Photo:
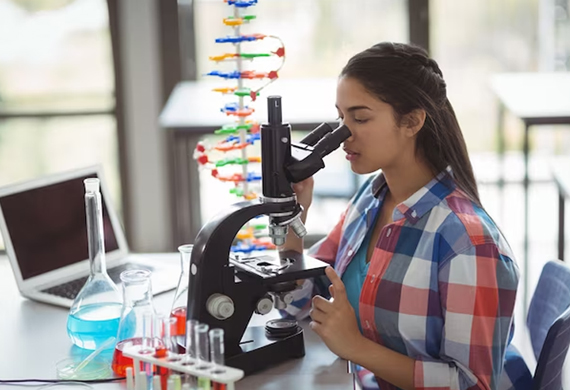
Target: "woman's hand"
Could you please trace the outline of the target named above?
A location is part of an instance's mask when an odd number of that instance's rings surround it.
[[[313,321],[310,324],[311,328],[318,334],[332,352],[345,359],[352,360],[352,356],[359,350],[359,346],[364,338],[358,327],[354,310],[350,304],[347,297],[344,284],[336,273],[331,267],[327,267],[325,271],[327,276],[332,283],[329,287],[332,297],[330,301],[320,296],[313,297],[313,307],[310,314]]]
[[[310,206],[312,202],[313,194],[314,180],[312,176],[300,182],[292,184],[293,189],[296,194],[297,198],[297,202],[301,205],[306,212]]]

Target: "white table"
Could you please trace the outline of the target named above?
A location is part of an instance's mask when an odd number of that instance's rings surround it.
[[[71,343],[66,333],[67,309],[57,307],[31,301],[20,296],[15,283],[10,266],[5,257],[0,256],[0,379],[26,379],[31,378],[56,379],[55,363],[79,351]],[[352,389],[352,375],[347,374],[346,362],[333,355],[316,335],[305,325],[305,338],[306,356],[301,359],[292,360],[259,373],[247,377],[236,383],[237,389],[328,389]],[[159,312],[167,312],[172,300],[172,293],[166,293],[155,297],[154,301],[155,307]],[[126,389],[125,383],[114,383],[91,385],[96,389]],[[178,255],[164,255],[165,261],[178,261]],[[23,389],[23,386],[10,386],[0,385],[1,388]],[[257,321],[263,323],[266,317],[257,317]],[[25,386],[26,390],[40,385],[31,387]]]
[[[565,261],[565,203],[570,197],[570,173],[569,175],[570,161],[566,158],[559,158],[551,162],[551,171],[554,182],[557,185],[559,201],[558,214],[558,259]]]
[[[505,134],[504,127],[506,109],[524,122],[524,134],[522,147],[524,160],[524,236],[523,240],[524,250],[524,260],[523,264],[524,270],[524,302],[528,302],[528,249],[529,241],[528,237],[529,223],[529,197],[528,193],[530,181],[529,176],[530,129],[538,129],[540,125],[550,125],[563,124],[570,125],[570,72],[554,72],[550,73],[507,73],[494,75],[491,80],[491,87],[498,99],[499,103],[498,134],[498,154],[503,157],[505,149]],[[499,187],[503,186],[505,173],[501,172]]]

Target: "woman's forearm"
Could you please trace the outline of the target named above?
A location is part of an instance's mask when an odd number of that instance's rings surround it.
[[[414,370],[415,360],[407,356],[389,349],[362,336],[361,340],[348,358],[352,362],[365,368],[372,372],[375,376],[379,377],[396,386],[405,390],[414,390]]]

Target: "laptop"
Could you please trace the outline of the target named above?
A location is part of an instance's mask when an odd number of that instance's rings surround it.
[[[88,245],[84,196],[85,190],[83,181],[87,178],[99,178],[102,201],[107,272],[120,288],[120,272],[130,269],[146,269],[152,272],[151,284],[154,295],[176,288],[180,274],[180,263],[176,261],[178,254],[130,254],[122,227],[111,203],[101,167],[95,166],[43,177],[21,183],[0,187],[0,229],[19,290],[23,296],[34,300],[70,308],[74,299],[89,275]]]

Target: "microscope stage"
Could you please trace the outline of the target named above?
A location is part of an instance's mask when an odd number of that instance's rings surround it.
[[[294,251],[276,252],[278,251],[267,251],[244,255],[245,254],[232,253],[229,260],[238,272],[243,272],[256,277],[270,281],[272,283],[308,278],[324,275],[324,271],[328,264],[312,257],[304,255]]]

